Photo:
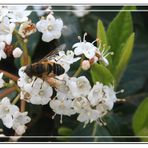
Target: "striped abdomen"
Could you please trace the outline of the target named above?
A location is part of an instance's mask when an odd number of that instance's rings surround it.
[[[43,77],[43,75],[46,76],[44,75],[48,76],[50,73],[54,73],[53,74],[58,76],[64,73],[65,71],[63,67],[59,64],[55,63],[51,63],[45,62],[47,63],[43,62],[45,63],[38,63],[30,65],[27,66],[25,72],[29,77],[35,76],[39,77]]]

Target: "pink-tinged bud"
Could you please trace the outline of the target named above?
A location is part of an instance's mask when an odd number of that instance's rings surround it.
[[[17,47],[17,49],[16,47],[13,51],[13,54],[14,58],[18,58],[22,55],[23,51],[21,49]]]
[[[89,60],[85,60],[83,61],[81,66],[83,70],[88,70],[90,68],[90,64]]]

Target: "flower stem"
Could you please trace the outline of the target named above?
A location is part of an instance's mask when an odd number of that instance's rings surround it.
[[[14,32],[14,34],[17,38],[20,45],[24,52],[23,51],[23,55],[21,60],[22,62],[22,66],[25,65],[29,65],[27,64],[31,63],[29,54],[28,53],[27,42],[24,42],[24,40],[18,33],[16,29]]]
[[[96,133],[98,129],[98,124],[96,123],[98,122],[94,123],[92,134],[92,136],[94,136],[95,137],[94,140],[92,141],[97,142],[98,137],[97,139],[95,136],[96,136]]]
[[[12,104],[16,104],[20,98],[20,94],[18,94],[14,99],[12,102]]]
[[[16,81],[20,78],[6,71],[0,69],[0,74],[2,72],[5,76],[15,81]]]
[[[21,64],[22,66],[27,65],[31,63],[31,59],[29,55],[27,46],[27,42],[24,42],[24,40],[18,33],[16,29],[14,32],[14,33],[16,36],[18,40],[18,41],[20,44],[24,52],[21,60]],[[25,111],[26,103],[24,100],[21,100],[20,105],[20,111],[23,112]]]
[[[76,77],[80,74],[82,70],[82,69],[80,65],[79,67],[73,76]]]
[[[84,59],[84,54],[81,59],[79,68],[77,70],[73,76],[76,77],[80,74],[82,70],[81,66],[82,62]]]
[[[26,104],[25,100],[21,100],[20,105],[20,112],[24,112],[25,110]]]

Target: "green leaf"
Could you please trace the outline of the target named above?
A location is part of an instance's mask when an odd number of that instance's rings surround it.
[[[91,74],[91,76],[94,83],[98,81],[101,82],[106,85],[110,84],[114,84],[114,78],[110,71],[104,66],[100,64],[93,64],[91,68],[91,72],[90,70]]]
[[[98,37],[100,41],[101,40],[102,45],[106,44],[107,46],[107,39],[105,29],[102,21],[100,20],[98,20],[97,34],[97,39]],[[99,42],[97,42],[98,47],[99,46]]]
[[[129,10],[130,7],[124,7],[120,13],[116,16],[110,24],[107,31],[107,35],[108,43],[111,47],[111,51],[115,52],[114,53],[113,57],[112,55],[113,60],[113,64],[116,65],[116,62],[117,64],[119,59],[118,55],[120,54],[121,50],[122,49],[124,45],[127,40],[127,39],[131,34],[133,31],[133,25],[131,13],[129,11],[122,11],[127,9]]]
[[[125,44],[121,50],[120,54],[118,56],[118,63],[116,63],[115,68],[113,72],[114,77],[116,78],[116,82],[118,83],[127,65],[132,54],[133,49],[134,41],[135,34],[133,33],[132,33]]]
[[[136,6],[126,6],[125,5],[124,10],[136,10]]]
[[[145,99],[144,99],[137,109],[133,117],[133,129],[136,135],[139,136],[148,136],[148,98],[147,98]]]
[[[147,138],[148,134],[148,128],[144,128],[139,132],[139,136],[142,136],[141,139],[143,142],[148,142],[148,136]],[[144,136],[145,136],[145,137],[144,138]]]
[[[60,141],[69,141],[69,138],[63,137],[62,136],[70,136],[72,133],[72,129],[71,129],[67,127],[60,127],[58,130],[58,134],[61,135],[61,137],[60,138],[56,138]]]
[[[58,130],[58,134],[64,136],[68,136],[72,134],[72,129],[65,127],[60,127]]]
[[[83,142],[85,141],[90,142],[98,142],[107,141],[105,142],[109,141],[113,141],[112,136],[108,130],[105,126],[101,126],[97,123],[96,122],[94,123],[88,124],[84,129],[83,124],[80,124],[74,129],[72,137],[73,136],[80,136],[83,138],[76,138],[78,139],[74,138],[70,140],[72,141]],[[105,138],[106,135],[109,138]]]
[[[99,47],[100,43],[101,40],[101,45],[100,50],[102,51],[104,48],[103,46],[105,45],[105,49],[107,52],[110,48],[110,46],[108,46],[106,33],[105,30],[103,23],[101,20],[98,20],[97,34],[97,38],[100,40],[97,42],[97,46]],[[107,58],[110,64],[108,65],[111,66],[112,64],[112,60],[111,56],[107,56],[109,57]]]

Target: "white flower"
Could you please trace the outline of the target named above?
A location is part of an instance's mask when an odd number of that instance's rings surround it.
[[[93,44],[95,41],[91,43],[90,42],[86,42],[85,37],[87,35],[85,32],[83,39],[83,43],[80,38],[80,43],[75,43],[73,46],[74,49],[75,47],[74,51],[75,55],[80,55],[84,54],[86,58],[91,59],[95,56],[96,51],[97,47],[96,48]]]
[[[62,124],[62,115],[64,115],[70,116],[76,113],[74,109],[73,108],[73,104],[72,100],[67,100],[63,99],[59,100],[60,99],[54,100],[56,99],[50,101],[50,106],[56,114],[57,114],[61,115],[61,121],[60,121]]]
[[[26,68],[26,66],[24,66],[20,68],[18,73],[20,77],[17,83],[19,87],[23,89],[23,88],[28,87],[25,85],[32,85],[32,84],[34,80],[34,78],[31,79],[31,78],[27,76],[27,75],[24,71]]]
[[[69,78],[67,74],[63,74],[62,76],[58,76],[57,79],[60,81],[57,83],[56,90],[57,92],[56,97],[61,100],[66,99],[64,100],[68,99],[72,99],[71,100],[75,97],[72,95],[72,91],[71,93],[69,86],[67,85],[67,81],[69,81]]]
[[[25,6],[21,5],[23,6],[9,6],[8,9],[10,10],[8,14],[7,15],[10,19],[11,22],[20,22],[18,23],[24,22],[28,20],[28,16],[30,15],[31,11],[27,10],[24,10],[28,7],[24,5]]]
[[[38,31],[43,33],[42,38],[43,41],[48,42],[53,41],[51,40],[60,38],[62,29],[63,27],[63,21],[60,19],[55,19],[53,15],[49,14],[46,19],[44,18],[43,18],[38,22],[37,22],[36,26],[38,30]]]
[[[25,112],[21,113],[22,112],[16,112],[13,116],[14,120],[13,121],[13,126],[12,127],[18,135],[22,135],[24,132],[25,134],[26,128],[25,124],[29,123],[31,120],[31,118],[26,115],[29,113]]]
[[[85,97],[77,97],[79,98],[75,98],[73,102],[73,106],[76,112],[79,113],[80,113],[83,108],[87,108],[89,106],[90,108],[90,103],[88,101]]]
[[[78,61],[79,59],[80,61],[80,57],[74,58],[74,52],[70,50],[69,49],[66,53],[66,55],[64,51],[60,51],[59,54],[59,56],[56,56],[55,59],[57,62],[57,63],[61,64],[61,65],[65,70],[66,73],[70,68],[70,65],[73,64],[73,63]]]
[[[107,113],[109,110],[107,105],[105,104],[100,103],[100,105],[99,103],[96,107],[97,112],[98,110],[99,116],[100,118],[107,114]]]
[[[52,89],[47,82],[42,82],[41,87],[39,90],[33,88],[35,87],[32,87],[32,90],[38,92],[35,96],[34,93],[32,96],[31,94],[30,102],[33,104],[39,104],[44,105],[48,103],[51,99],[52,93],[53,95],[53,90]]]
[[[8,8],[3,6],[0,6],[0,22],[3,18],[4,17],[8,14]]]
[[[90,8],[90,6],[82,5],[73,5],[73,8],[76,10],[72,11],[77,17],[82,17],[89,13],[89,10],[86,10]]]
[[[68,85],[73,96],[77,98],[77,97],[84,96],[88,95],[91,88],[91,86],[88,80],[85,76],[82,76],[77,78],[73,77],[68,81],[67,80],[67,85]]]
[[[101,101],[102,101],[103,98],[102,98],[104,94],[103,89],[103,84],[98,82],[93,86],[93,87],[90,92],[88,96],[88,100],[90,101],[91,105],[95,106]]]
[[[2,99],[0,103],[0,117],[3,122],[3,123],[6,127],[11,128],[13,124],[13,115],[20,110],[19,109],[17,106],[10,104],[10,100],[6,97]]]
[[[113,86],[104,86],[103,91],[105,92],[105,96],[106,96],[104,100],[106,105],[108,106],[108,110],[111,110],[112,109],[114,104],[117,100],[116,93],[114,90]]]
[[[90,68],[90,64],[89,60],[83,60],[81,66],[83,70],[88,70]]]
[[[0,88],[2,88],[3,87],[5,82],[2,78],[3,77],[3,73],[0,73]]]
[[[18,58],[22,55],[23,51],[19,48],[18,47],[14,49],[12,55],[13,53],[14,58]]]
[[[15,24],[14,23],[10,23],[9,19],[7,18],[9,17],[4,17],[2,20],[1,24],[0,22],[0,42],[5,42],[10,45],[12,40],[12,34],[14,30],[15,26]]]
[[[91,124],[94,120],[95,121],[100,117],[98,111],[94,109],[90,108],[86,108],[82,110],[81,111],[77,119],[77,120],[81,122],[85,122],[85,124],[88,124],[90,122]]]
[[[104,85],[101,83],[97,82],[92,89],[88,96],[89,102],[90,100],[91,105],[96,106],[99,104],[101,104],[105,106],[106,108],[106,110],[111,110],[113,107],[115,101],[116,103],[117,98],[116,97],[116,92],[114,91],[112,86],[108,86]]]
[[[23,38],[25,38],[29,36],[35,32],[36,32],[36,28],[35,24],[31,23],[31,21],[27,21],[21,24],[18,32],[22,37]]]
[[[4,42],[0,42],[0,60],[3,58],[4,59],[8,58],[7,57],[6,53],[4,52],[5,44]]]
[[[90,123],[97,120],[100,116],[99,117],[99,112],[96,110],[91,108],[89,101],[84,97],[80,97],[80,98],[75,99],[73,105],[74,103],[74,108],[77,112],[78,113],[79,113],[77,120],[81,122],[85,122],[85,124],[89,123],[90,121]]]

